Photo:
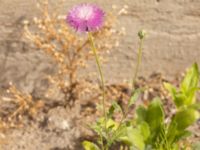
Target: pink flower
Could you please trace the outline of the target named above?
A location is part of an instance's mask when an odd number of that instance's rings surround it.
[[[70,10],[67,17],[67,21],[69,24],[71,26],[77,30],[77,31],[84,32],[94,31],[98,29],[102,26],[104,18],[104,13],[102,9],[101,9],[97,6],[93,4],[79,4],[81,5],[77,5]]]

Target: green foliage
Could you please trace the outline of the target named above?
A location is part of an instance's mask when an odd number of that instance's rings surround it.
[[[100,150],[100,149],[97,145],[93,143],[88,141],[84,141],[82,144],[85,150]]]
[[[112,118],[114,113],[117,112],[121,112],[122,113],[123,112],[121,107],[118,103],[114,101],[109,109],[107,114],[108,118]]]
[[[198,118],[198,111],[197,111],[193,109],[187,109],[189,108],[182,110],[178,111],[172,120],[172,122],[175,122],[177,126],[176,126],[178,131],[186,129],[188,127],[195,122]]]
[[[177,107],[179,107],[188,106],[193,104],[196,103],[196,93],[199,89],[198,85],[199,83],[199,71],[198,66],[196,63],[187,71],[186,75],[183,80],[180,86],[180,89],[178,90],[172,85],[168,83],[164,83],[165,88],[168,90]]]
[[[187,95],[185,96],[189,96],[190,98],[190,95],[194,96],[194,92],[197,90],[199,82],[199,72],[198,65],[195,63],[187,72],[187,73],[184,79],[181,84],[181,91]],[[192,104],[192,101],[191,102]]]
[[[163,130],[165,128],[164,125],[164,113],[161,102],[159,98],[155,98],[150,104],[147,108],[140,106],[136,111],[136,128],[140,127],[140,132],[143,138],[143,141],[146,148],[149,146],[154,147],[156,147],[156,141],[161,141]]]
[[[136,89],[133,94],[129,100],[128,105],[128,107],[132,106],[139,97],[141,93],[141,90],[140,89]]]
[[[107,120],[103,117],[99,118],[95,124],[90,127],[96,132],[99,137],[98,141],[97,139],[97,144],[101,147],[106,150],[110,147],[115,143],[121,141],[127,142],[127,144],[132,145],[134,145],[132,143],[130,144],[130,140],[128,139],[126,134],[129,133],[136,133],[138,132],[134,129],[133,131],[130,127],[130,121],[124,121],[126,118],[126,113],[129,110],[123,111],[120,105],[114,101],[110,107],[107,112],[107,117],[106,115]],[[138,89],[136,90],[135,90],[128,103],[127,108],[129,109],[135,102],[138,98],[141,92],[142,91]],[[85,150],[90,150],[90,148],[96,147],[94,143],[88,143],[87,141],[83,142],[83,143]],[[119,122],[114,121],[113,118],[113,117],[115,113],[121,113],[123,117],[121,121]],[[137,135],[136,137],[135,134],[130,134],[132,139],[137,139]],[[144,126],[142,129],[143,133],[145,129],[145,127]],[[141,145],[140,141],[138,141],[138,145],[142,146]],[[106,127],[105,125],[106,123]]]
[[[170,84],[168,83],[164,83],[165,88],[168,90],[171,96],[177,107],[176,113],[173,118],[172,118],[168,128],[167,135],[168,140],[171,145],[180,140],[191,135],[191,133],[186,129],[190,126],[199,118],[199,114],[198,110],[200,107],[199,103],[196,102],[196,92],[198,91],[199,81],[199,70],[197,64],[195,63],[187,72],[182,82],[181,83],[179,90],[178,90]]]
[[[164,83],[165,88],[168,90],[176,106],[176,111],[172,118],[170,118],[170,121],[166,123],[165,120],[165,113],[160,98],[154,98],[148,106],[141,105],[136,108],[135,115],[135,119],[126,119],[126,114],[119,105],[114,101],[107,113],[107,117],[106,128],[104,128],[105,122],[105,117],[100,118],[92,128],[98,135],[103,137],[103,142],[100,138],[97,142],[99,146],[103,147],[103,150],[108,150],[115,142],[120,142],[128,146],[130,150],[173,150],[186,149],[186,146],[182,145],[181,148],[178,143],[182,140],[192,135],[192,133],[186,129],[196,122],[199,117],[199,113],[200,105],[196,100],[196,94],[199,89],[199,72],[197,64],[194,64],[187,72],[183,80],[180,85],[179,89],[168,83]],[[135,90],[128,103],[127,107],[129,110],[138,98],[142,90]],[[95,144],[87,141],[83,143],[85,150],[99,150],[99,147]],[[115,112],[122,113],[124,118],[120,122],[116,122],[113,118]],[[199,148],[199,143],[192,147],[195,150]]]
[[[121,141],[125,143],[131,147],[135,147],[134,146],[139,149],[141,150],[144,149],[145,145],[144,143],[144,139],[139,128],[127,127],[126,131],[126,135],[124,136],[119,138]]]
[[[146,116],[145,121],[149,124],[151,132],[152,131],[156,131],[160,129],[162,124],[163,124],[164,120],[164,113],[161,103],[159,99],[156,99],[152,101],[149,106],[146,112]]]
[[[172,144],[186,137],[191,135],[191,133],[186,129],[194,123],[195,123],[198,118],[199,118],[199,114],[197,110],[188,108],[183,109],[185,110],[179,110],[172,119],[171,124],[170,122],[167,134],[168,139],[171,144]]]
[[[186,129],[198,120],[199,114],[198,110],[200,107],[199,103],[196,102],[196,92],[198,91],[199,83],[199,73],[197,64],[194,64],[187,72],[182,82],[179,90],[172,85],[168,83],[164,83],[164,85],[171,95],[173,100],[176,104],[177,108],[176,112],[169,123],[164,123],[164,119],[165,117],[161,101],[157,98],[152,101],[146,109],[144,106],[139,106],[136,110],[136,124],[133,124],[133,130],[138,138],[137,140],[133,140],[132,144],[139,149],[144,149],[138,143],[142,143],[145,145],[145,149],[149,149],[147,148],[162,150],[174,150],[179,149],[178,142],[183,139],[191,135],[191,133]],[[142,134],[141,130],[141,124],[145,124],[146,134]],[[129,141],[131,138],[129,135],[128,137]]]

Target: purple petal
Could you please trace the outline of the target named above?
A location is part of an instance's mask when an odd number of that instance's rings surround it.
[[[76,6],[72,8],[68,14],[67,19],[67,23],[68,21],[69,25],[76,29],[76,30],[81,32],[94,31],[98,29],[102,26],[104,18],[104,14],[103,10],[101,10],[98,6],[91,4],[79,4],[81,5],[76,5]]]

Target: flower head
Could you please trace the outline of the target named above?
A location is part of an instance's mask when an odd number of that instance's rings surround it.
[[[73,7],[69,12],[67,17],[67,21],[70,25],[71,26],[77,30],[77,31],[84,32],[94,31],[98,29],[98,28],[102,26],[104,17],[104,13],[102,9],[101,9],[97,6],[93,4],[81,4]]]
[[[141,40],[145,38],[146,34],[147,34],[145,30],[144,31],[143,29],[139,31],[138,34],[138,35]]]

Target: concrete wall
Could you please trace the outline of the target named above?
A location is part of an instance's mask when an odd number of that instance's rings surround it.
[[[104,72],[107,78],[110,82],[121,81],[124,79],[130,79],[132,71],[135,66],[137,43],[137,33],[139,29],[143,28],[147,30],[148,36],[145,42],[144,49],[143,63],[140,74],[147,76],[153,72],[161,72],[166,76],[171,77],[182,71],[196,61],[200,63],[200,11],[200,0],[98,0],[94,1],[90,0],[67,0],[63,6],[61,12],[64,13],[73,5],[77,3],[90,1],[98,4],[105,8],[106,12],[110,10],[112,4],[119,6],[125,5],[129,6],[127,15],[125,15],[120,18],[121,26],[127,28],[127,34],[121,41],[120,47],[112,51],[108,57],[112,60],[108,64],[104,65]],[[19,86],[24,87],[29,91],[33,91],[33,89],[41,84],[40,80],[42,76],[51,71],[51,63],[46,57],[39,52],[33,49],[26,43],[22,41],[23,28],[22,23],[24,19],[30,19],[34,16],[38,15],[38,10],[36,6],[36,0],[0,0],[0,80],[0,84],[3,85],[8,82],[11,81],[18,84]],[[50,4],[55,4],[57,0],[52,0]]]

